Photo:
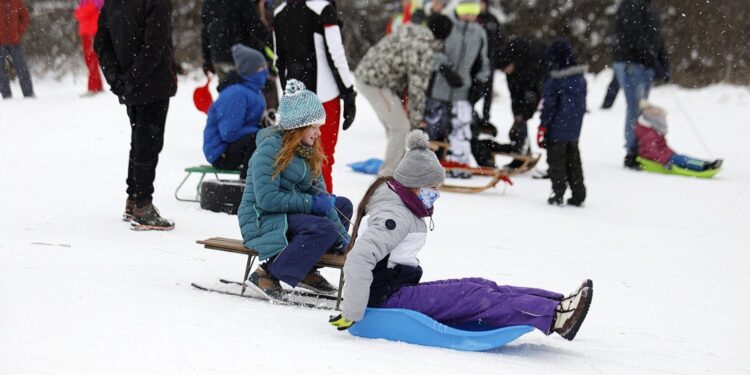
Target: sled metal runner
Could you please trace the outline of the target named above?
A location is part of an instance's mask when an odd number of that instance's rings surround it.
[[[321,296],[304,298],[305,294],[299,293],[295,291],[289,291],[285,293],[283,299],[270,299],[262,297],[258,295],[245,293],[239,293],[228,290],[219,289],[208,287],[195,283],[191,283],[191,286],[197,289],[218,294],[230,295],[252,299],[267,302],[274,305],[290,306],[294,306],[314,309],[329,310],[334,310],[334,307],[330,304],[331,300]],[[319,299],[317,302],[308,302],[314,300]],[[306,294],[311,296],[314,294]]]

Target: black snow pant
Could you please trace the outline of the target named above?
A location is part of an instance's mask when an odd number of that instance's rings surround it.
[[[229,170],[240,170],[240,179],[245,180],[247,176],[247,171],[249,164],[249,160],[256,148],[256,133],[252,133],[228,145],[223,154],[211,164],[212,166],[218,169]]]
[[[155,173],[159,155],[163,146],[165,123],[169,106],[169,99],[162,100],[142,105],[127,105],[127,113],[129,117],[131,126],[131,139],[127,180],[127,195],[136,202],[137,207],[142,207],[151,203],[154,190]]]
[[[577,140],[573,142],[549,142],[547,149],[547,159],[549,167],[549,174],[552,184],[553,194],[557,197],[563,197],[568,185],[572,192],[572,196],[571,201],[577,204],[582,203],[586,197],[586,191],[581,163],[580,153]]]

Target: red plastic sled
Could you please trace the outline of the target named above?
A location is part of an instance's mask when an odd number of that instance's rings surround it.
[[[200,111],[207,114],[208,111],[213,102],[213,99],[209,89],[209,86],[212,78],[208,77],[206,84],[195,89],[193,95],[193,100],[196,108]]]

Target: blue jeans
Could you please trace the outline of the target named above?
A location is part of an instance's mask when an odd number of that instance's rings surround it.
[[[637,63],[615,62],[613,66],[618,82],[624,93],[627,104],[627,108],[625,126],[625,131],[626,147],[629,153],[636,154],[638,145],[635,130],[635,126],[638,115],[640,114],[639,103],[641,99],[647,99],[654,76],[654,70]]]
[[[11,98],[11,93],[9,79],[6,69],[6,61],[9,56],[12,61],[14,69],[19,79],[23,95],[26,97],[30,97],[34,96],[32,81],[26,62],[23,50],[20,44],[15,45],[0,45],[0,95],[4,98]]]
[[[267,262],[267,269],[273,276],[294,288],[313,268],[323,254],[331,250],[335,244],[340,243],[341,239],[336,223],[325,217],[308,214],[287,214],[288,227],[287,232],[288,246]],[[334,205],[340,220],[347,230],[353,213],[353,206],[350,200],[344,197],[337,196]]]
[[[675,154],[670,158],[669,163],[670,163],[681,168],[696,171],[704,171],[706,162],[702,160],[679,154]]]

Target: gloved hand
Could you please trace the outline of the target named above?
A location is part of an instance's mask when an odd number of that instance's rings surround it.
[[[341,314],[340,314],[336,316],[331,316],[329,320],[329,323],[337,328],[337,330],[342,331],[347,329],[351,327],[355,322],[346,318]]]
[[[539,147],[543,149],[547,147],[547,128],[541,125],[538,128],[537,139],[537,143]]]
[[[438,70],[443,75],[450,86],[455,88],[463,86],[463,80],[461,76],[454,72],[451,68],[446,65],[441,65]]]
[[[346,239],[342,239],[335,247],[334,250],[337,254],[342,255],[345,253],[350,241],[348,238],[344,238]]]
[[[323,216],[327,215],[334,206],[335,200],[335,196],[323,193],[321,193],[312,196],[311,212],[316,215]]]
[[[343,130],[347,130],[352,124],[354,120],[356,113],[356,100],[357,93],[351,88],[350,92],[340,95],[344,103],[344,108],[343,115],[344,117]]]
[[[208,76],[208,72],[216,74],[215,73],[215,68],[212,63],[206,62],[203,65],[203,71],[206,76]]]

